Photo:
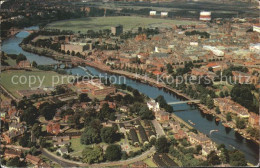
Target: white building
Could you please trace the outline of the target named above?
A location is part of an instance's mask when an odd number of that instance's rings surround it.
[[[161,16],[163,17],[167,17],[168,16],[168,12],[161,12]]]
[[[210,21],[211,19],[211,12],[205,11],[201,11],[200,14],[200,20],[203,21]]]
[[[198,46],[198,42],[190,42],[190,45],[193,46]]]
[[[253,25],[253,31],[260,33],[260,25]]]
[[[155,11],[150,11],[150,16],[155,16],[157,12]]]
[[[224,52],[213,46],[205,45],[204,44],[203,49],[210,51],[215,55],[221,57],[222,57],[224,56]]]
[[[260,43],[256,43],[256,44],[251,43],[249,47],[249,50],[252,52],[260,53]]]
[[[160,108],[159,103],[154,100],[149,101],[147,103],[147,107],[148,105],[149,110],[151,110],[155,112],[160,110]]]

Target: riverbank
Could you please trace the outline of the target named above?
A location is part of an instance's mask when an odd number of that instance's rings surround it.
[[[168,86],[165,84],[161,82],[159,82],[151,78],[142,76],[137,74],[135,74],[128,72],[120,70],[113,70],[106,66],[97,64],[93,62],[85,62],[85,64],[89,66],[100,70],[105,72],[113,74],[122,75],[134,80],[136,80],[142,83],[148,84],[159,88],[162,88],[181,97],[182,98],[188,100],[193,100],[193,99],[177,90]],[[227,123],[226,117],[224,115],[218,114],[215,111],[215,110],[207,108],[206,106],[200,103],[196,104],[195,104],[198,108],[199,110],[205,114],[208,114],[218,118],[222,121],[220,122],[226,122],[221,125]],[[229,122],[231,128],[232,128],[244,138],[252,141],[258,145],[260,144],[260,141],[255,138],[251,137],[250,135],[246,133],[246,130],[237,129],[234,122]],[[190,125],[187,123],[186,123],[186,124]]]

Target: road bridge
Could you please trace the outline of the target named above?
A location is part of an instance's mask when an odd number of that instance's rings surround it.
[[[200,103],[200,100],[188,100],[186,101],[182,101],[172,102],[168,102],[169,105],[184,104],[185,103]]]

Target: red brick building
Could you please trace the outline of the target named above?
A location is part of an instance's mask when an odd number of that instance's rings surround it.
[[[59,134],[60,130],[60,124],[56,122],[50,121],[47,126],[46,128],[47,132],[53,134],[57,134],[55,135]]]

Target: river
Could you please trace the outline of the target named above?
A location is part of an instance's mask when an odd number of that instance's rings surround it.
[[[221,122],[217,123],[215,122],[215,118],[210,115],[206,115],[199,110],[196,106],[185,104],[179,104],[177,105],[173,105],[174,113],[185,121],[191,120],[195,124],[193,127],[205,134],[218,144],[225,144],[226,148],[232,149],[236,148],[245,154],[246,159],[251,163],[256,164],[259,162],[259,146],[251,141],[246,140],[232,129],[228,129],[223,126]],[[30,34],[26,31],[22,31],[15,36],[5,40],[2,44],[2,51],[8,54],[17,54],[21,53],[25,55],[30,61],[36,61],[40,65],[53,64],[57,62],[57,61],[47,57],[34,54],[23,51],[19,45],[22,40]],[[149,97],[154,98],[160,95],[163,95],[167,102],[171,102],[182,101],[182,98],[176,96],[176,95],[159,88],[145,84],[139,82],[128,78],[125,79],[126,84],[138,90]],[[86,67],[92,74],[97,75],[101,74],[104,76],[110,77],[111,75],[91,67],[87,66]],[[85,75],[87,73],[80,68],[77,67],[67,70],[73,74]],[[117,79],[117,83],[121,83],[124,82],[119,75],[112,75]],[[217,132],[213,132],[211,135],[209,134],[210,130],[216,130],[220,130]],[[120,82],[119,77],[121,80]]]

